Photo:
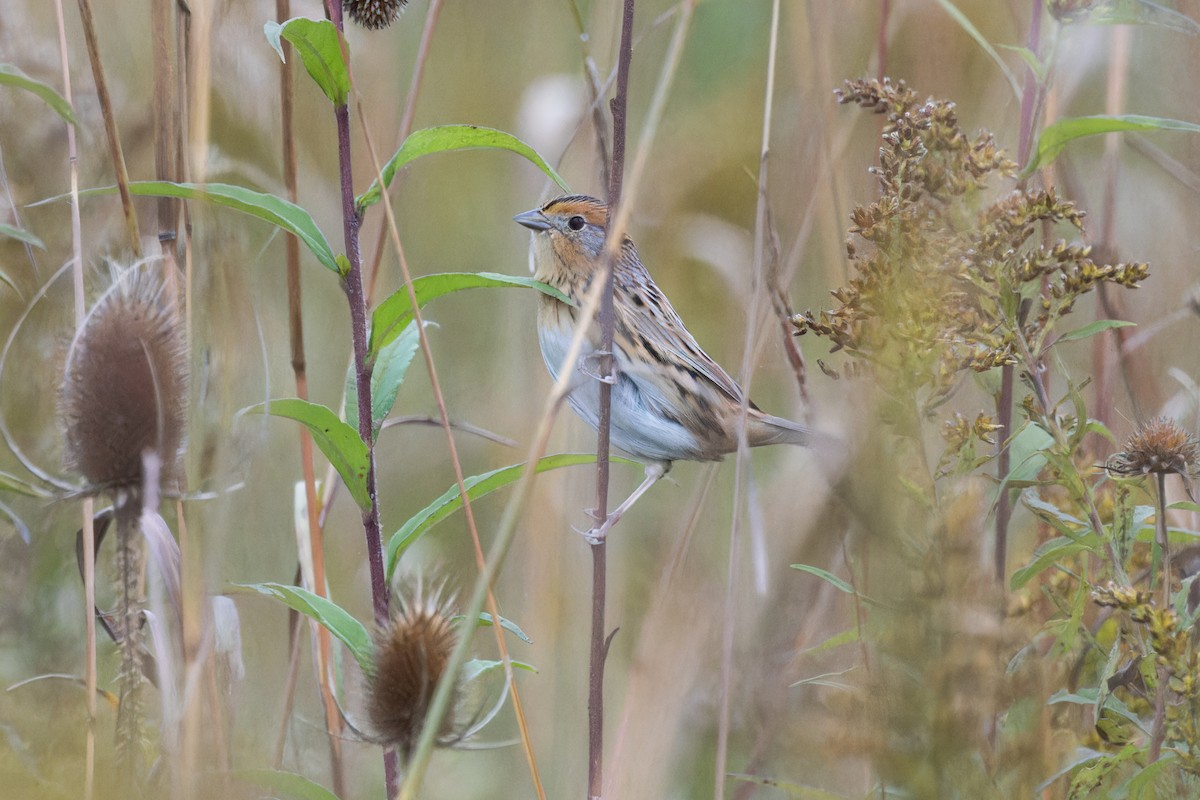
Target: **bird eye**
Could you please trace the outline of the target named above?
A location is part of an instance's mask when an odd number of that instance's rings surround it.
[[[585,219],[581,216],[576,215],[569,218],[567,224],[570,229],[577,231],[582,229],[586,223]]]

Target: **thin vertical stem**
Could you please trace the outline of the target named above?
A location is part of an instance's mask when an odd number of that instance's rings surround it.
[[[91,0],[78,0],[81,20],[91,68],[104,123],[106,137],[120,195],[132,252],[136,258],[141,258],[141,245],[137,219],[128,188],[129,179],[111,100],[101,61],[96,37]]]
[[[95,612],[96,605],[95,560],[94,500],[89,497],[81,500],[81,514],[85,623],[85,706],[86,710],[84,800],[92,800],[94,793],[95,759],[95,722],[97,711],[97,644]],[[83,325],[86,314],[82,253],[82,235],[78,191],[78,156],[75,126],[67,123],[67,145],[70,179],[74,304],[74,318],[77,329]],[[65,30],[65,17],[61,0],[56,0],[55,7],[65,101],[73,107],[73,98]]]
[[[588,795],[591,799],[603,796],[603,758],[604,672],[608,640],[605,623],[607,554],[606,536],[592,544],[592,605],[589,659],[588,726],[589,739]],[[609,171],[608,200],[611,220],[620,206],[623,185],[626,138],[627,91],[632,51],[632,31],[636,0],[624,0],[615,95],[610,105],[613,121],[612,165]],[[598,317],[601,333],[599,372],[601,376],[613,377],[614,307],[614,264],[624,234],[606,225],[608,239],[605,244],[606,267]],[[600,383],[599,392],[595,518],[602,522],[607,516],[610,464],[611,398],[612,382],[605,380]]]
[[[389,620],[389,592],[384,569],[379,508],[371,397],[372,364],[368,360],[366,310],[359,238],[360,218],[355,207],[351,158],[349,109],[347,103],[341,103],[334,108],[338,142],[339,172],[342,201],[343,229],[346,254],[350,267],[342,280],[342,286],[347,298],[350,310],[358,413],[359,433],[368,450],[366,486],[370,503],[361,513],[368,559],[375,623],[382,628]],[[394,796],[399,782],[398,762],[395,750],[390,748],[384,751],[385,781],[388,798]],[[341,0],[330,0],[328,6],[331,18],[340,34],[344,29]]]
[[[738,429],[738,446],[736,456],[734,490],[721,645],[721,677],[716,750],[714,769],[714,799],[721,800],[725,795],[732,687],[734,641],[736,626],[735,611],[742,540],[741,518],[744,492],[750,467],[747,422],[754,350],[759,321],[765,269],[768,214],[768,170],[780,9],[780,0],[773,0],[769,33],[768,59],[765,85],[755,221],[754,257],[739,380],[743,388]]]
[[[1162,577],[1162,589],[1161,607],[1164,612],[1171,607],[1171,581],[1170,576],[1171,566],[1167,537],[1165,483],[1166,472],[1158,471],[1156,475],[1156,543],[1161,551]],[[1156,680],[1154,704],[1154,714],[1151,731],[1151,740],[1147,756],[1149,764],[1159,759],[1165,738],[1166,716],[1166,696],[1168,689],[1169,677],[1166,666],[1159,664],[1156,670]]]
[[[335,795],[346,796],[341,733],[343,727],[333,690],[334,674],[331,639],[328,629],[311,621],[309,627],[316,639],[316,669],[323,706],[330,751],[332,785]],[[324,560],[323,532],[320,522],[320,503],[316,488],[313,443],[308,427],[297,425],[307,518],[308,540],[312,569],[310,589],[319,596],[326,597],[326,574]],[[298,398],[308,400],[306,359],[302,311],[302,289],[300,271],[300,244],[295,235],[285,235],[286,276],[291,364]],[[294,124],[294,82],[291,61],[291,45],[284,40],[285,61],[280,61],[281,131],[281,147],[284,185],[288,200],[294,203],[298,200],[298,176]],[[276,18],[281,23],[290,18],[290,0],[276,0]],[[288,691],[294,690],[295,681],[288,681]],[[290,710],[291,702],[285,704]]]

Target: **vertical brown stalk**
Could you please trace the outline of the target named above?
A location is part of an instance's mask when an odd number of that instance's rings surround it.
[[[597,799],[603,796],[603,689],[605,661],[609,639],[605,628],[607,543],[603,538],[592,544],[593,569],[588,708],[589,751],[588,772],[588,797]],[[621,205],[625,157],[627,92],[632,50],[632,30],[636,0],[624,0],[618,64],[616,92],[610,106],[613,118],[612,165],[609,174],[608,199],[611,220],[617,217]],[[607,518],[611,416],[611,382],[602,381],[599,388],[597,455],[596,519],[601,522]],[[613,375],[614,307],[614,277],[613,262],[619,247],[606,240],[604,251],[608,260],[604,273],[605,279],[598,315],[601,332],[599,374],[604,377]],[[620,237],[623,233],[610,223],[606,235]]]
[[[84,800],[92,800],[94,793],[95,763],[95,722],[97,711],[96,617],[92,610],[96,608],[94,498],[86,497],[81,502],[81,524],[83,563],[85,626],[85,707],[86,711]],[[70,180],[74,307],[74,321],[77,334],[86,317],[82,248],[82,233],[78,193],[78,159],[75,127],[68,122],[66,130]],[[55,9],[64,92],[63,96],[73,109],[73,97],[65,29],[65,16],[61,0],[56,0]]]
[[[332,646],[329,630],[315,623],[309,625],[316,637],[316,670],[324,711],[329,744],[333,792],[339,796],[345,796],[345,783],[341,733],[344,725],[333,692]],[[300,243],[294,235],[288,234],[285,238],[286,275],[291,363],[298,398],[308,400],[302,305],[302,291],[300,271]],[[319,596],[326,597],[323,531],[320,522],[320,502],[317,496],[312,436],[306,426],[297,426],[305,493],[312,573],[312,591]],[[281,145],[285,191],[289,202],[297,203],[298,198],[297,157],[294,126],[294,81],[291,62],[291,44],[282,41],[285,59],[280,63]],[[290,0],[276,0],[276,16],[280,24],[290,18]],[[295,682],[287,681],[287,692],[294,690]],[[298,648],[300,640],[297,636],[291,644]]]
[[[95,29],[91,0],[78,0],[83,31],[105,128],[105,133],[122,203],[131,249],[136,258],[141,256],[140,234],[136,215],[128,189],[129,179],[116,122],[99,52]]]
[[[1156,541],[1161,551],[1162,564],[1161,587],[1162,592],[1161,607],[1165,611],[1171,608],[1171,566],[1167,533],[1165,487],[1166,471],[1159,471],[1155,474],[1156,482]],[[1166,732],[1166,695],[1168,690],[1169,676],[1167,667],[1158,663],[1156,670],[1156,679],[1154,703],[1154,714],[1151,730],[1151,739],[1147,756],[1148,762],[1153,763],[1159,759]]]

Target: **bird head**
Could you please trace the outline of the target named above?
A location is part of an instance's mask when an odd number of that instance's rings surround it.
[[[582,195],[570,195],[553,199],[541,207],[516,215],[513,220],[534,232],[538,255],[538,272],[551,268],[550,264],[557,263],[557,269],[584,270],[590,271],[599,265],[598,260],[603,250],[608,213],[607,205],[598,199]],[[549,263],[543,263],[542,255],[553,255]]]

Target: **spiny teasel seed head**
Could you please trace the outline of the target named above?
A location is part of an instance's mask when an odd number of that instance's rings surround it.
[[[407,0],[345,0],[344,9],[353,21],[366,28],[376,30],[384,28],[392,24],[398,17],[403,8],[407,4]]]
[[[90,491],[122,492],[140,490],[143,480],[143,455],[148,451],[160,458],[162,483],[171,486],[184,442],[188,394],[187,352],[183,324],[169,297],[157,266],[142,264],[125,271],[94,305],[68,349],[58,408],[65,438],[64,459],[67,468],[85,477]]]
[[[403,760],[407,760],[417,742],[438,682],[444,673],[460,634],[454,620],[450,601],[438,590],[427,593],[419,582],[411,597],[397,594],[398,609],[390,623],[376,635],[376,657],[374,673],[368,677],[367,707],[372,737],[381,743],[399,748]],[[458,689],[439,732],[442,742],[455,740],[456,723],[453,717],[460,700]]]
[[[1188,481],[1200,475],[1200,439],[1181,428],[1174,420],[1164,416],[1155,418],[1138,428],[1127,440],[1123,451],[1116,453],[1109,458],[1105,466],[1111,472],[1123,475],[1141,475],[1153,473],[1176,473]]]

